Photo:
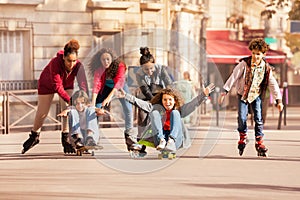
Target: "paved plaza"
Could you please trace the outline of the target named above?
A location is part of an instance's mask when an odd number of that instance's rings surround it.
[[[103,199],[192,199],[221,200],[241,199],[245,200],[270,199],[284,199],[295,200],[300,198],[300,108],[290,107],[287,112],[287,125],[281,124],[281,130],[277,130],[278,122],[278,111],[269,109],[267,121],[265,127],[265,143],[269,150],[269,157],[265,158],[257,157],[254,147],[253,127],[250,126],[249,135],[250,141],[242,157],[238,155],[237,144],[238,134],[236,130],[236,111],[221,111],[219,125],[217,127],[214,112],[202,116],[199,126],[189,126],[193,141],[191,148],[177,152],[177,159],[171,160],[165,159],[161,160],[157,158],[158,152],[151,148],[147,149],[148,155],[141,159],[131,159],[123,141],[123,128],[102,128],[100,142],[104,149],[96,152],[94,157],[88,154],[82,156],[68,155],[63,155],[60,140],[60,131],[48,131],[42,132],[40,143],[24,155],[20,154],[24,140],[28,138],[28,132],[11,133],[6,135],[0,135],[0,199],[18,199],[45,200],[64,199],[68,200]]]

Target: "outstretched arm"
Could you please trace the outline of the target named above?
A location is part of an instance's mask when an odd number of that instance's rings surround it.
[[[212,83],[205,88],[204,89],[201,93],[189,102],[183,105],[180,109],[181,117],[183,118],[187,116],[193,112],[194,111],[195,111],[198,106],[207,99],[207,96],[214,91],[215,87],[216,86]]]
[[[118,96],[120,98],[125,98],[125,100],[141,109],[145,111],[146,112],[151,112],[153,108],[152,104],[147,101],[142,100],[132,95],[127,93],[122,89],[119,90],[120,92]]]

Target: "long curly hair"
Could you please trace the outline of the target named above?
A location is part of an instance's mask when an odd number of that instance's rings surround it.
[[[126,71],[126,67],[127,68],[125,64],[121,59],[117,58],[118,59],[114,59],[110,65],[106,70],[105,73],[106,73],[106,77],[109,78],[113,79],[116,76],[120,63],[124,64],[125,68]]]
[[[177,109],[177,110],[184,104],[184,100],[181,95],[180,92],[173,88],[167,88],[160,90],[150,101],[150,103],[154,105],[155,104],[159,104],[163,105],[162,102],[162,98],[164,94],[170,95],[170,96],[174,97],[175,104],[173,109]]]
[[[112,59],[113,60],[114,60],[116,56],[115,55],[114,51],[112,49],[108,48],[103,48],[101,49],[94,54],[90,61],[88,65],[88,72],[91,77],[94,77],[94,74],[97,68],[98,69],[100,67],[104,68],[103,67],[101,62],[101,58],[102,54],[107,53],[111,55]]]

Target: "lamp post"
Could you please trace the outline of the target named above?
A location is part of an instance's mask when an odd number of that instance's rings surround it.
[[[209,18],[207,14],[204,14],[201,20],[200,37],[200,63],[199,70],[200,74],[199,76],[200,90],[204,89],[203,88],[204,81],[201,79],[208,80],[208,73],[207,64],[206,45],[206,32],[207,22]],[[203,104],[203,112],[201,108],[201,113],[206,113],[206,104]]]

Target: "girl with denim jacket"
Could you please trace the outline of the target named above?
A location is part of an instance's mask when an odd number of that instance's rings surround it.
[[[145,136],[147,137],[142,139],[146,140],[153,141],[155,146],[157,150],[165,149],[175,153],[177,149],[182,148],[188,148],[191,144],[190,137],[186,128],[181,118],[183,118],[193,112],[202,102],[206,100],[208,95],[214,90],[214,86],[215,85],[211,84],[203,90],[203,92],[189,102],[185,104],[179,92],[172,88],[166,88],[159,91],[150,101],[150,102],[142,100],[131,95],[126,93],[122,89],[120,97],[124,98],[132,104],[150,114],[150,123],[146,127],[144,133],[149,133],[148,129],[152,129],[151,134]]]

